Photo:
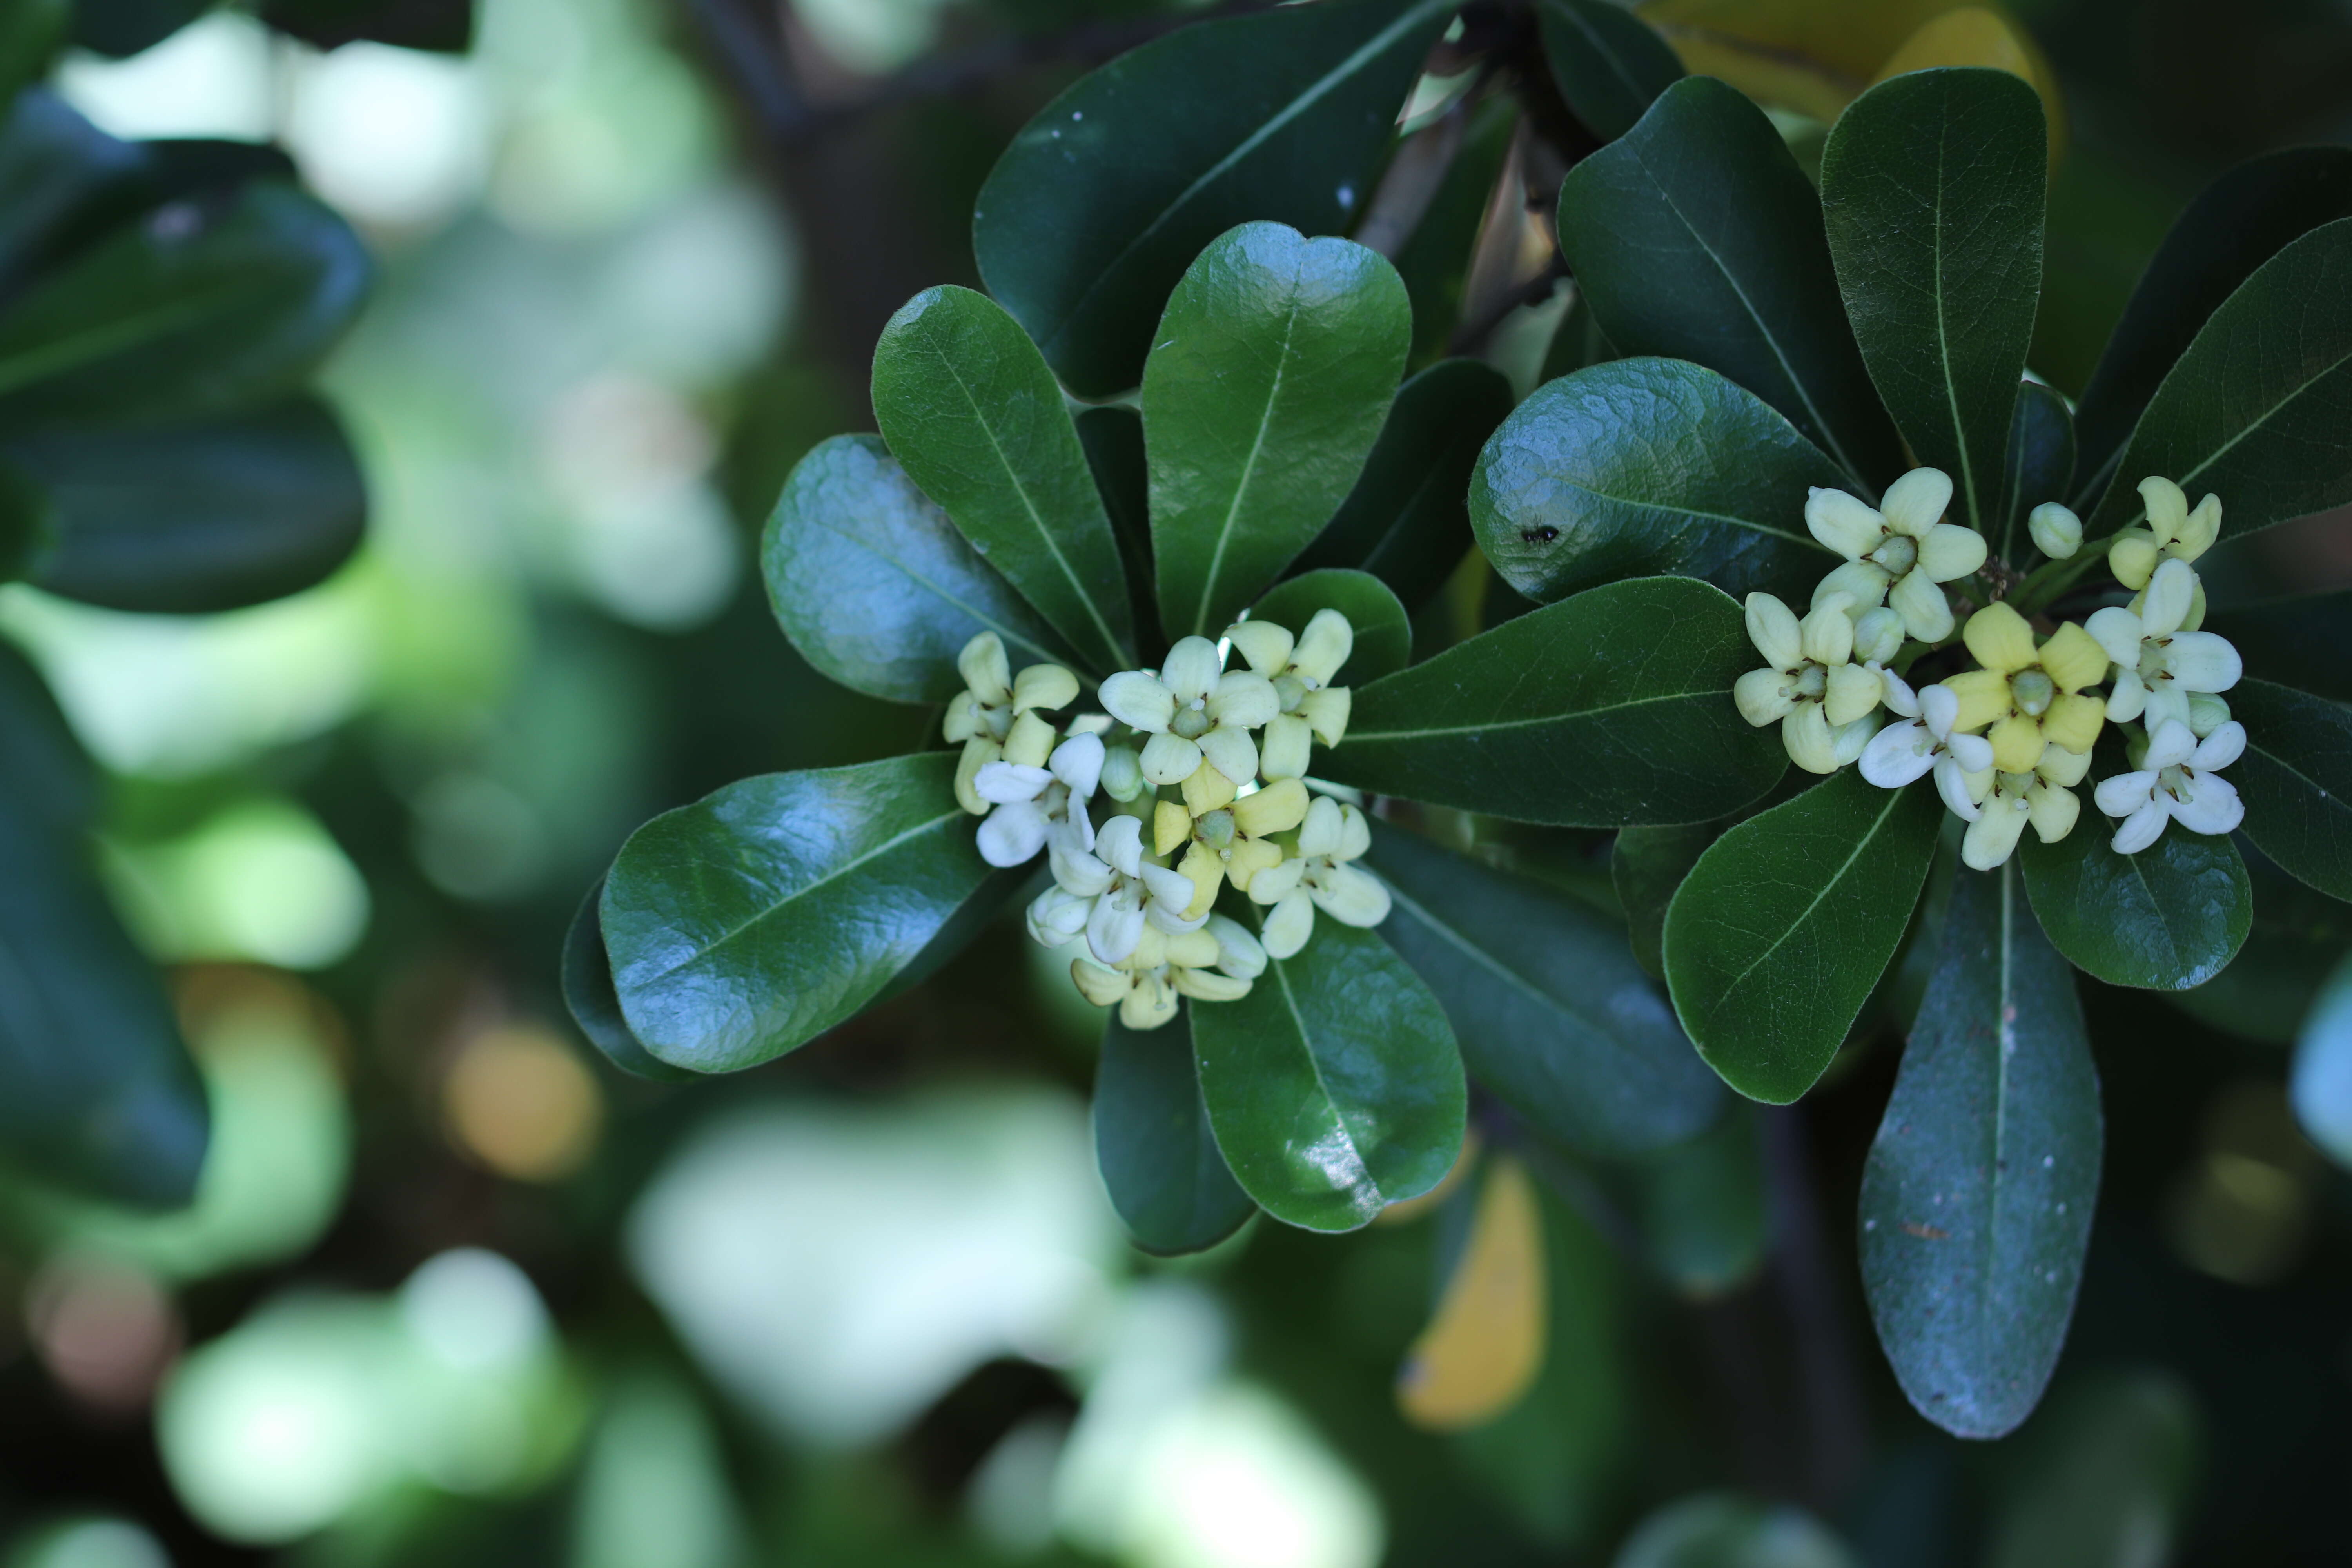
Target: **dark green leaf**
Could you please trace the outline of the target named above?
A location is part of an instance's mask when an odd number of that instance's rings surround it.
[[[1399,828],[1381,827],[1370,862],[1390,886],[1395,906],[1380,931],[1434,991],[1445,1009],[1470,1074],[1545,1136],[1590,1155],[1622,1155],[1675,1142],[1696,1134],[1721,1108],[1724,1097],[1654,986],[1632,961],[1620,931],[1592,911],[1536,883],[1457,855]]]
[[[2086,534],[2101,536],[2145,519],[2137,484],[2148,474],[2171,478],[2195,500],[2205,492],[2217,493],[2224,503],[2221,537],[2225,540],[2352,501],[2352,217],[2325,224],[2282,247],[2216,310],[2158,389],[2137,424],[2105,496],[2086,523]]]
[[[78,0],[73,8],[73,42],[108,57],[122,58],[140,53],[164,39],[209,8],[210,0]]]
[[[1460,1057],[1440,1003],[1377,934],[1320,918],[1306,947],[1293,959],[1271,961],[1245,997],[1233,1003],[1189,1005],[1201,1090],[1218,1146],[1243,1189],[1276,1219],[1311,1229],[1346,1232],[1368,1224],[1383,1206],[1433,1188],[1458,1157],[1465,1125],[1466,1096]]]
[[[2295,1117],[2310,1141],[2337,1164],[2352,1169],[2352,963],[2345,963],[2329,976],[2301,1027],[2293,1063],[2290,1089]]]
[[[979,552],[1099,674],[1134,662],[1129,597],[1118,545],[1061,390],[1034,345],[999,305],[968,289],[942,286],[919,293],[887,323],[875,353],[872,391],[876,417],[891,453]]]
[[[0,456],[0,584],[16,580],[33,573],[53,553],[57,534],[55,504],[47,489],[20,463]]]
[[[2293,878],[2259,852],[2245,858],[2252,890],[2252,916],[2247,939],[2235,958],[2220,973],[2194,989],[2165,994],[2173,1005],[2213,1028],[2243,1037],[2280,1045],[2293,1044],[2328,973],[2352,947],[2352,905],[2331,899]]]
[[[2245,804],[2244,831],[2249,838],[2283,868],[2311,886],[2339,900],[2352,900],[2352,712],[2340,704],[2266,681],[2246,679],[2228,694],[2233,715],[2247,730],[2247,750],[2230,773]]]
[[[2206,187],[2176,221],[2142,276],[2083,396],[2077,416],[2083,488],[2078,507],[2097,502],[2130,434],[2160,383],[2211,315],[2252,272],[2288,243],[2323,224],[2352,216],[2352,148],[2318,146],[2286,149],[2242,163]]]
[[[1668,89],[1631,132],[1574,166],[1562,187],[1558,222],[1564,252],[1599,325],[1620,353],[1686,359],[1721,373],[1769,403],[1856,479],[1874,486],[1890,479],[1901,461],[1894,432],[1876,399],[1838,296],[1819,198],[1764,112],[1733,89],[1712,78],[1688,78]]]
[[[1457,0],[1342,0],[1192,26],[1120,58],[1074,84],[1026,125],[999,161],[974,205],[973,249],[986,284],[1038,342],[1061,377],[1081,396],[1104,397],[1136,384],[1168,295],[1204,246],[1239,223],[1264,218],[1328,235],[1353,224],[1392,140],[1394,121],[1433,43],[1452,16]]]
[[[1619,833],[1610,859],[1612,884],[1627,920],[1630,948],[1640,967],[1653,977],[1664,978],[1662,946],[1666,912],[1675,893],[1706,848],[1720,836],[1725,825],[1717,821],[1660,826],[1629,827]]]
[[[1404,608],[1385,583],[1365,572],[1327,568],[1290,578],[1271,588],[1251,607],[1250,615],[1299,633],[1320,608],[1335,608],[1347,617],[1354,635],[1352,651],[1338,674],[1341,683],[1355,686],[1406,668],[1411,662],[1412,627]]]
[[[15,0],[0,12],[0,104],[4,104],[47,73],[55,54],[66,37],[75,7],[72,0]]]
[[[39,479],[53,505],[56,539],[34,579],[50,592],[120,610],[195,615],[236,608],[283,596],[320,583],[348,560],[362,540],[368,499],[357,461],[335,413],[316,398],[303,397],[260,411],[195,423],[135,428],[63,426],[34,432],[7,445],[7,458]]]
[[[616,1068],[634,1076],[662,1081],[684,1081],[698,1075],[656,1058],[630,1032],[620,1007],[602,933],[601,904],[605,880],[601,876],[583,900],[567,931],[562,956],[561,988],[568,1009],[583,1036]]]
[[[475,30],[473,0],[262,0],[261,17],[271,26],[321,49],[332,50],[351,42],[364,40],[406,48],[460,53],[468,48]]]
[[[1630,131],[1654,100],[1685,74],[1673,49],[1651,27],[1629,11],[1602,0],[1541,0],[1538,14],[1545,56],[1562,99],[1583,124],[1602,141],[1613,140]]]
[[[940,752],[834,769],[747,778],[648,822],[629,837],[610,873],[600,912],[617,994],[630,1032],[661,1060],[703,1073],[753,1066],[794,1048],[875,1001],[992,880],[974,844],[976,823],[953,800],[954,753]]]
[[[1926,1418],[1958,1436],[1989,1439],[2011,1432],[2038,1404],[2065,1341],[2095,1211],[2103,1138],[2099,1092],[2072,970],[2040,932],[2013,863],[1990,873],[1960,871],[1943,928],[1941,952],[1862,1178],[1860,1256],[1864,1283],[1879,1340],[1907,1398]]]
[[[1160,630],[1154,591],[1155,573],[1152,563],[1149,509],[1149,474],[1140,415],[1132,407],[1101,405],[1077,413],[1075,421],[1090,470],[1116,534],[1129,589],[1129,603],[1139,646],[1148,662],[1168,641]]]
[[[1664,967],[1677,1013],[1700,1052],[1733,1089],[1758,1100],[1785,1105],[1801,1097],[1829,1066],[1899,945],[1928,870],[1944,813],[1928,787],[1879,790],[1850,767],[1795,798],[1733,827],[1704,853],[1669,905],[1664,940]]]
[[[1993,1515],[1985,1558],[1988,1568],[2131,1568],[2174,1561],[2177,1534],[2195,1489],[2199,1468],[2196,1409],[2190,1393],[2168,1372],[2107,1373],[2069,1382],[2053,1401],[2048,1414],[2025,1432]]]
[[[0,418],[13,424],[194,419],[230,413],[284,397],[304,381],[353,318],[368,286],[372,264],[350,227],[320,203],[275,181],[261,181],[227,193],[169,202],[16,297],[0,317]]]
[[[1606,363],[1620,356],[1594,319],[1590,303],[1580,290],[1574,290],[1568,310],[1563,314],[1548,348],[1538,377],[1539,384],[1584,368]]]
[[[102,133],[48,89],[37,88],[18,93],[9,105],[0,134],[0,283],[16,284],[68,226],[102,193],[129,180],[143,161],[143,148]]]
[[[2352,590],[2213,610],[2201,627],[2228,638],[2240,652],[2247,673],[2284,682],[2338,701],[2352,700],[2352,659],[2345,658],[2345,650],[2352,646]]]
[[[1375,253],[1343,238],[1309,239],[1281,225],[1252,222],[1217,238],[1185,273],[1170,302],[1143,375],[1140,397],[1150,473],[1150,515],[1162,625],[1171,637],[1214,637],[1323,530],[1357,482],[1396,395],[1410,338],[1410,305],[1395,269]]]
[[[1518,616],[1413,667],[1355,690],[1349,730],[1320,765],[1325,776],[1366,789],[1523,821],[1590,827],[1699,821],[1727,815],[1769,790],[1787,767],[1777,732],[1749,728],[1730,699],[1731,687],[1756,661],[1738,606],[1717,589],[1686,578],[1658,577],[1612,584]]]
[[[2075,460],[2074,424],[2063,396],[2042,383],[2026,381],[2019,388],[2006,453],[2004,503],[1999,510],[1997,535],[1990,540],[1994,554],[2015,564],[2029,545],[2028,518],[2034,508],[2045,502],[2063,500],[2069,494]]]
[[[1482,362],[1448,359],[1415,375],[1399,390],[1379,438],[1345,503],[1294,564],[1300,570],[1334,566],[1358,567],[1382,579],[1409,607],[1416,608],[1435,594],[1472,545],[1465,494],[1481,448],[1512,407],[1508,379]]]
[[[2027,891],[2042,927],[2058,950],[2078,967],[2112,984],[2178,991],[2203,984],[2230,962],[2248,936],[2252,912],[2251,884],[2242,858],[2230,839],[2196,835],[2174,825],[2150,847],[2129,857],[2110,848],[2112,825],[2085,813],[2076,830],[2055,845],[2042,845],[2029,835],[2020,850]]]
[[[1686,362],[1644,357],[1614,361],[1553,380],[1519,405],[1486,446],[1470,483],[1469,510],[1480,547],[1513,589],[1544,603],[1624,576],[1670,574],[1704,578],[1736,596],[1760,589],[1801,602],[1837,560],[1812,540],[1802,520],[1809,489],[1852,482],[1770,406],[1718,374]]]
[[[1064,645],[908,478],[877,437],[843,435],[822,442],[793,468],[765,529],[761,559],[772,609],[787,637],[814,668],[845,687],[895,701],[942,703],[962,688],[954,659],[970,637],[992,629],[1003,640],[1013,667],[1071,659]]]
[[[2003,462],[2041,290],[2048,142],[2041,100],[2029,82],[2007,71],[1974,67],[1913,70],[1864,91],[1839,118],[1824,148],[1821,186],[1831,251],[1856,341],[1885,404],[1918,462],[1946,470],[1955,484],[1952,521],[1975,527],[1991,542],[2000,533]]]
[[[1772,1228],[1766,1203],[1768,1187],[1759,1146],[1756,1109],[1736,1101],[1698,1137],[1647,1155],[1623,1168],[1622,1184],[1629,1187],[1644,1252],[1654,1268],[1684,1295],[1703,1300],[1726,1293],[1754,1274],[1768,1251]]]
[[[1256,1210],[1232,1175],[1213,1140],[1196,1076],[1188,1019],[1181,1013],[1173,1022],[1151,1031],[1129,1030],[1112,1015],[1103,1039],[1093,1102],[1093,1124],[1098,1167],[1112,1203],[1139,1248],[1158,1256],[1200,1252],[1232,1236]]]

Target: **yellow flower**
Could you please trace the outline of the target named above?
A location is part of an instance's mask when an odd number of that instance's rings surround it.
[[[992,804],[978,792],[977,780],[981,768],[1001,760],[1029,767],[1044,767],[1060,734],[1041,712],[1065,707],[1076,700],[1081,690],[1076,675],[1058,664],[1030,665],[1013,679],[1003,643],[994,632],[983,632],[970,639],[959,654],[958,666],[967,688],[950,702],[943,722],[945,739],[964,744],[953,785],[960,804],[971,815],[987,816]]]
[[[2158,566],[2167,558],[2193,563],[2216,542],[2221,518],[2221,504],[2217,495],[2207,494],[2192,512],[2180,488],[2170,479],[2151,476],[2143,479],[2137,488],[2146,506],[2147,526],[2120,530],[2110,546],[2108,563],[2117,581],[2135,590],[2145,589]],[[2202,617],[2201,597],[2188,624],[2192,630]]]
[[[2105,701],[2084,691],[2105,678],[2109,663],[2106,654],[2082,626],[2069,622],[2037,647],[2028,622],[2006,604],[1997,602],[1973,614],[1963,631],[1963,641],[1983,668],[1951,677],[1944,683],[1959,700],[1960,710],[1953,727],[1957,732],[1972,732],[1988,727],[1997,771],[2016,773],[2031,773],[2042,757],[2045,742],[2087,756],[2105,721]]]
[[[1248,892],[1255,875],[1282,862],[1285,853],[1270,836],[1297,827],[1306,818],[1310,802],[1303,783],[1295,778],[1280,780],[1237,799],[1228,789],[1223,799],[1197,811],[1173,802],[1161,801],[1154,807],[1153,839],[1156,855],[1165,856],[1190,843],[1176,868],[1194,884],[1195,894],[1183,917],[1191,921],[1207,913],[1222,884],[1229,879],[1238,890]],[[1193,793],[1187,780],[1188,798]]]

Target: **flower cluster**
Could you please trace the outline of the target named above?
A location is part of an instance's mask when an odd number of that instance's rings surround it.
[[[975,636],[958,658],[967,689],[949,707],[944,731],[965,746],[955,785],[963,808],[981,816],[979,848],[992,865],[1016,867],[1046,851],[1054,882],[1028,907],[1029,934],[1047,948],[1077,947],[1070,970],[1077,990],[1097,1006],[1116,1006],[1128,1027],[1153,1028],[1174,1017],[1178,996],[1224,1002],[1244,996],[1269,960],[1294,956],[1310,938],[1317,911],[1355,927],[1377,926],[1391,907],[1385,886],[1355,862],[1370,848],[1370,827],[1359,807],[1308,790],[1306,778],[1313,743],[1338,746],[1349,723],[1350,691],[1332,682],[1352,650],[1353,630],[1342,614],[1324,608],[1297,635],[1265,620],[1242,620],[1218,639],[1180,638],[1158,668],[1118,672],[1101,683],[1098,713],[1081,713],[1058,725],[1047,715],[1077,700],[1079,680],[1059,665],[1033,665],[1014,679],[994,634]],[[1258,932],[1213,908],[1226,885],[1265,910]]]
[[[2148,521],[2105,543],[2107,566],[2133,599],[2095,610],[2083,623],[2038,621],[1993,596],[1957,616],[1946,587],[1978,575],[1989,556],[1974,531],[1942,521],[1953,485],[1939,469],[1916,468],[1892,484],[1877,510],[1840,490],[1812,489],[1804,514],[1815,539],[1847,560],[1820,581],[1802,620],[1777,597],[1753,593],[1746,602],[1748,630],[1767,666],[1739,679],[1734,699],[1751,725],[1777,724],[1796,765],[1824,775],[1855,762],[1871,784],[1898,789],[1929,775],[1949,810],[1967,823],[1961,858],[1985,870],[2006,862],[2029,826],[2047,844],[2074,831],[2095,744],[2109,721],[2126,727],[2130,770],[2098,782],[2093,798],[2102,814],[2121,819],[2111,844],[2121,854],[2147,848],[2171,822],[2200,834],[2229,833],[2243,816],[2235,788],[2218,773],[2242,752],[2246,736],[2220,696],[2240,679],[2241,658],[2225,638],[2200,630],[2206,595],[2191,564],[2218,539],[2222,505],[2210,494],[2192,511],[2178,484],[2152,476],[2138,486]],[[2054,563],[2082,549],[2081,520],[2060,503],[2042,503],[2029,517],[2030,537]],[[1950,649],[1956,642],[1974,666],[1916,689],[1909,679],[1919,661]]]

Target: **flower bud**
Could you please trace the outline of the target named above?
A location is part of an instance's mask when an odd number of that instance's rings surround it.
[[[1113,798],[1122,803],[1131,802],[1144,790],[1144,780],[1139,756],[1131,747],[1114,746],[1106,750],[1098,785]]]
[[[2231,719],[2231,710],[2226,701],[2220,696],[2207,693],[2192,693],[2189,699],[2189,722],[2191,732],[2201,741]]]
[[[1904,626],[1901,615],[1892,608],[1882,605],[1867,611],[1856,620],[1852,658],[1858,662],[1885,665],[1898,653],[1904,638]]]
[[[2056,502],[2044,502],[2033,508],[2029,517],[2029,531],[2035,545],[2046,556],[2056,561],[2070,558],[2080,549],[2083,534],[2083,525],[2078,516],[2067,507]]]

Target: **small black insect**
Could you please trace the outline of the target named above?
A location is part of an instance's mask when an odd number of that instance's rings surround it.
[[[1523,542],[1532,544],[1539,542],[1548,543],[1556,540],[1559,536],[1558,528],[1547,526],[1538,530],[1523,531],[1522,534]]]

